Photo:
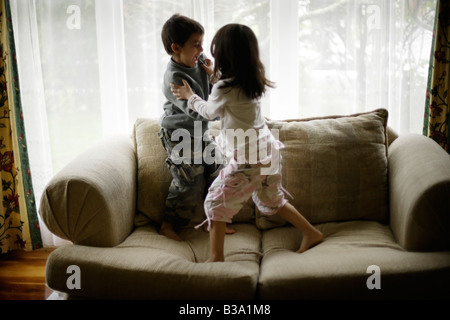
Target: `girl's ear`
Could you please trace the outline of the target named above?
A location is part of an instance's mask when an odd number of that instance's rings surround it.
[[[172,51],[177,54],[179,53],[181,49],[180,45],[176,43],[172,43],[171,46]]]

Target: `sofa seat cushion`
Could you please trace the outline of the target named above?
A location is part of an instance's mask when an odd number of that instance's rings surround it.
[[[111,299],[253,299],[255,295],[259,270],[261,233],[253,224],[233,224],[236,231],[235,235],[225,236],[226,263],[202,263],[209,258],[209,234],[201,230],[190,228],[182,229],[179,234],[186,241],[178,242],[158,234],[157,229],[150,224],[137,228],[121,245],[110,248],[103,248],[72,245],[61,247],[52,252],[48,260],[46,270],[47,282],[50,288],[75,296]],[[67,269],[71,264],[80,267],[80,289],[68,289],[67,284],[69,276]]]
[[[259,297],[263,299],[333,299],[362,298],[366,299],[389,298],[424,298],[449,296],[450,276],[450,252],[430,252],[424,253],[408,252],[396,243],[389,226],[373,221],[354,221],[350,222],[333,222],[316,225],[324,234],[324,241],[316,246],[301,254],[295,253],[301,243],[301,233],[291,226],[285,226],[264,231],[262,238],[262,250],[263,254],[259,282]],[[367,282],[375,283],[369,277],[376,277],[373,270],[368,269],[372,264],[379,267],[380,289],[368,289]]]

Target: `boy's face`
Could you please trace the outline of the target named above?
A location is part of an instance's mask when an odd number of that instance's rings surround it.
[[[203,51],[203,35],[198,33],[193,33],[183,46],[176,44],[171,45],[174,52],[173,59],[179,64],[185,67],[189,67],[191,68],[196,66],[198,62],[199,57]]]

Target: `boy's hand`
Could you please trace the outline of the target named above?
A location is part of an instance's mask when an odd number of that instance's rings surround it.
[[[214,72],[214,68],[213,64],[211,60],[207,58],[205,58],[206,65],[202,63],[201,65],[208,75],[211,76]]]
[[[194,94],[191,88],[186,80],[182,79],[183,85],[183,86],[178,85],[171,83],[171,90],[174,95],[177,99],[178,100],[187,100]]]

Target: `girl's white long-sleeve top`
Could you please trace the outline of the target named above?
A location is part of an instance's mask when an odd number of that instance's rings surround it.
[[[242,90],[234,87],[220,88],[227,80],[220,80],[214,85],[207,101],[195,94],[188,99],[188,106],[199,113],[204,118],[212,120],[220,118],[221,124],[221,133],[217,140],[219,145],[225,153],[227,158],[236,157],[236,151],[243,148],[246,148],[246,161],[249,161],[249,148],[258,154],[261,155],[259,150],[263,142],[268,148],[266,156],[270,156],[270,146],[274,139],[268,128],[264,117],[261,111],[261,104],[260,99],[252,99],[246,96]],[[242,134],[242,130],[247,137],[245,145],[235,143],[236,139],[236,135]],[[254,131],[256,134],[256,140],[252,140]],[[259,147],[255,149],[251,149],[255,143]],[[259,155],[258,160],[262,160]]]
[[[212,91],[207,101],[203,100],[199,95],[192,95],[188,101],[188,106],[207,119],[213,120],[220,117],[222,130],[229,129],[237,129],[241,128],[245,131],[250,128],[257,129],[262,129],[265,125],[265,119],[261,112],[260,99],[254,99],[248,98],[239,88],[220,88],[227,80],[220,80],[213,86]]]

